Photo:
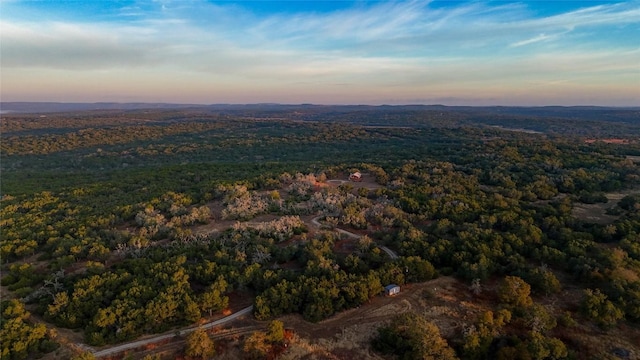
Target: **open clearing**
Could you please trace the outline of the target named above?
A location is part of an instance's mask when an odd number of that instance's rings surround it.
[[[573,216],[588,222],[599,224],[604,224],[604,225],[613,223],[619,216],[606,214],[607,209],[613,208],[621,199],[628,195],[640,194],[640,189],[638,188],[624,191],[605,194],[608,200],[608,203],[585,204],[577,202],[574,205],[573,212]]]

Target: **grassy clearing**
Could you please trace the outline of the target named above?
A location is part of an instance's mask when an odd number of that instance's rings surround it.
[[[581,203],[575,203],[573,210],[573,216],[584,221],[598,224],[607,225],[612,223],[620,217],[616,215],[610,215],[606,213],[608,209],[615,207],[618,202],[627,195],[640,194],[640,187],[632,189],[618,192],[614,192],[605,194],[608,200],[608,203],[585,204]]]

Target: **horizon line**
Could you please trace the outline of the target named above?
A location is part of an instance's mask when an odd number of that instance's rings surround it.
[[[544,108],[551,107],[574,108],[617,108],[621,109],[640,108],[640,104],[632,105],[600,105],[596,104],[568,105],[559,104],[537,105],[519,105],[515,104],[511,105],[498,104],[484,105],[470,105],[466,104],[454,105],[448,105],[440,103],[398,103],[400,104],[386,103],[375,104],[369,103],[351,103],[347,104],[329,103],[290,103],[268,102],[232,103],[213,103],[149,102],[145,101],[141,102],[103,101],[84,102],[80,101],[0,101],[0,104],[48,104],[71,105],[157,105],[180,106],[194,106],[198,107],[221,106],[324,106],[328,107],[333,106],[356,106],[379,107],[397,107],[420,106],[457,107],[487,108],[496,107],[519,108]]]

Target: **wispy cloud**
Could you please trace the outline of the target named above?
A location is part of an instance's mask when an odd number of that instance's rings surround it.
[[[135,73],[142,70],[172,79],[200,77],[203,83],[193,88],[234,84],[239,87],[258,83],[280,88],[307,83],[325,87],[326,94],[338,83],[342,89],[369,91],[363,99],[382,99],[388,89],[419,93],[433,92],[432,98],[470,98],[469,93],[487,87],[503,88],[505,93],[513,93],[514,87],[531,85],[531,78],[568,89],[573,84],[590,79],[596,83],[610,83],[639,76],[640,1],[633,1],[588,7],[550,16],[540,16],[523,4],[461,3],[445,7],[434,7],[429,1],[358,3],[351,8],[327,12],[312,12],[259,14],[237,4],[186,1],[142,2],[113,10],[118,21],[72,18],[54,21],[43,18],[3,18],[0,22],[0,41],[4,78],[12,81],[34,69],[48,69],[75,74],[103,71],[131,72],[131,81],[151,81]],[[10,91],[14,84],[3,85],[3,92]],[[307,93],[314,94],[321,90],[309,89]],[[624,32],[626,37],[616,36],[616,32]],[[625,89],[635,89],[624,82]],[[452,93],[439,95],[438,90]]]
[[[543,41],[548,41],[555,38],[557,36],[555,35],[540,34],[536,36],[535,37],[517,42],[510,45],[510,46],[514,47],[518,47],[535,43]]]

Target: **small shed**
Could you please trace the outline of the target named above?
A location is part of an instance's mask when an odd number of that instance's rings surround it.
[[[400,286],[394,284],[390,284],[390,285],[385,286],[385,295],[388,296],[393,296],[398,294],[399,292],[400,294]]]
[[[358,182],[362,181],[362,174],[360,172],[350,173],[349,180],[350,180],[354,182]]]

